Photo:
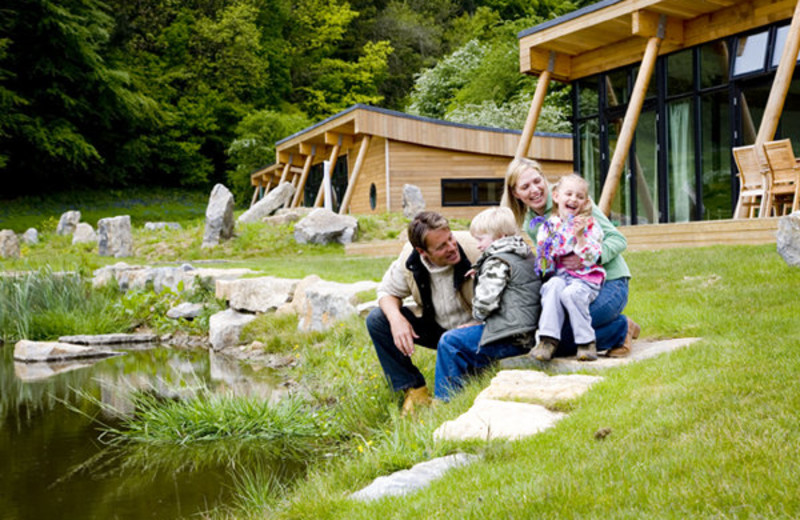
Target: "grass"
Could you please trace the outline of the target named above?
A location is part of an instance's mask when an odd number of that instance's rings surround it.
[[[143,421],[129,424],[130,431],[173,430],[176,423],[194,422],[219,426],[212,435],[204,428],[187,440],[177,434],[163,441],[212,448],[219,443],[196,439],[251,435],[283,423],[277,430],[289,436],[294,425],[286,417],[323,417],[325,441],[315,445],[306,474],[285,487],[253,468],[238,471],[237,508],[217,511],[216,516],[234,518],[489,518],[686,518],[791,518],[800,516],[800,497],[795,490],[800,471],[800,389],[798,385],[800,330],[797,319],[800,270],[786,266],[771,246],[733,246],[625,254],[634,275],[627,313],[642,325],[644,339],[696,336],[703,340],[674,353],[611,370],[585,395],[568,403],[569,415],[550,430],[516,442],[433,442],[432,433],[441,423],[466,411],[493,373],[474,379],[449,404],[428,409],[411,418],[398,417],[399,397],[388,390],[361,319],[354,318],[324,333],[298,333],[294,317],[262,316],[244,334],[248,341],[260,340],[270,352],[294,357],[297,363],[284,374],[299,387],[300,411],[281,419],[247,402],[201,400],[184,408],[156,402]],[[314,273],[325,279],[343,281],[378,280],[391,259],[345,258],[340,246],[298,246],[286,238],[292,227],[273,229],[257,224],[240,229],[239,237],[204,256],[253,267],[263,273],[298,278]],[[346,497],[375,478],[429,459],[460,451],[478,453],[481,461],[453,471],[411,497],[389,498],[366,504],[352,502]],[[137,262],[176,262],[199,253],[200,224],[154,237],[136,233]],[[96,255],[53,240],[37,258],[3,264],[4,269],[59,261],[61,251],[86,271]],[[433,378],[435,353],[420,348],[414,360],[430,382]],[[133,312],[154,304],[143,295],[129,305]],[[387,237],[380,223],[372,222],[373,237]],[[611,428],[603,441],[593,437],[598,428]],[[240,421],[248,422],[255,430],[231,428]]]

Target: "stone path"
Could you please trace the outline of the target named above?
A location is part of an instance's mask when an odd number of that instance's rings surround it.
[[[433,434],[435,440],[462,440],[475,439],[490,440],[500,438],[513,440],[533,435],[555,425],[565,414],[547,409],[560,401],[577,398],[588,390],[593,384],[602,380],[602,376],[564,373],[580,371],[596,371],[628,364],[682,348],[696,342],[701,338],[680,338],[660,341],[637,341],[630,356],[626,358],[608,358],[602,355],[595,362],[580,362],[573,358],[558,358],[545,364],[527,356],[506,359],[499,362],[502,369],[492,380],[489,386],[477,396],[472,407],[456,419],[443,423]],[[450,467],[439,463],[435,472],[415,470],[439,461],[435,459],[387,476],[379,477],[365,488],[350,496],[356,500],[369,500],[410,492],[425,486],[443,474]],[[478,459],[473,456],[460,464],[466,464]],[[546,370],[557,375],[549,375],[541,370]]]

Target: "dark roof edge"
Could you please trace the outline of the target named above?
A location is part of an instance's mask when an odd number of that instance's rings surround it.
[[[518,33],[518,39],[522,38],[549,28],[559,25],[568,21],[624,1],[625,0],[602,0],[595,3],[553,19],[547,21],[533,27],[524,30]]]
[[[459,128],[515,134],[521,134],[520,130],[483,126],[452,122],[444,120],[409,114],[393,110],[362,104],[356,104],[311,126],[276,142],[276,146],[315,129],[335,119],[343,116],[357,109],[361,109],[373,112],[425,122],[447,126],[451,126]],[[572,134],[544,132],[535,132],[534,136],[564,138],[571,138]]]

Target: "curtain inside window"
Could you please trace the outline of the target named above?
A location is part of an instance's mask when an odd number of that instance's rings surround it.
[[[669,184],[671,193],[672,209],[671,222],[682,222],[689,221],[691,216],[691,208],[695,197],[692,171],[693,167],[693,158],[691,138],[693,134],[691,126],[691,102],[688,100],[669,104],[669,171],[670,175]]]
[[[595,145],[598,138],[596,120],[584,122],[581,126],[581,158],[582,174],[589,184],[590,188],[590,193],[596,204],[601,190],[600,181],[598,177],[598,159],[597,155],[598,151]]]

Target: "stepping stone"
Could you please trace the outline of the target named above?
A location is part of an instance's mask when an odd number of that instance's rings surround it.
[[[73,344],[56,342],[43,342],[24,340],[20,340],[15,345],[13,356],[15,361],[28,362],[39,362],[62,361],[85,358],[114,356],[124,354],[91,346],[81,346]]]
[[[378,477],[366,487],[352,494],[351,499],[362,501],[370,501],[389,496],[405,495],[427,486],[433,481],[441,477],[452,468],[469,464],[480,458],[475,455],[461,453],[438,458],[414,465],[411,469],[399,471],[387,476]]]
[[[445,422],[435,430],[433,435],[435,440],[490,440],[498,438],[502,438],[511,440],[523,438],[537,433],[551,427],[566,414],[558,412],[553,412],[540,405],[503,401],[491,399],[480,399],[475,401],[471,408],[455,420]]]
[[[591,385],[602,380],[601,376],[596,376],[576,374],[551,376],[541,371],[529,370],[502,370],[492,380],[489,387],[485,389],[477,396],[476,400],[487,399],[534,402],[545,405],[551,405],[559,401],[571,399],[578,397],[587,391]]]
[[[625,365],[634,362],[651,358],[666,352],[670,352],[690,345],[702,339],[695,337],[656,341],[635,341],[630,356],[623,358],[608,358],[601,352],[596,361],[589,362],[579,361],[573,356],[554,359],[548,362],[542,362],[526,355],[503,359],[499,363],[500,368],[531,368],[562,373],[581,371],[592,371]]]
[[[110,345],[140,343],[156,343],[160,338],[155,334],[147,333],[135,334],[114,333],[110,334],[88,335],[59,336],[59,342],[81,345]]]

